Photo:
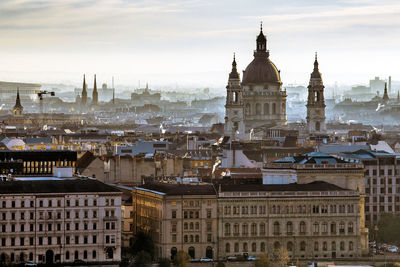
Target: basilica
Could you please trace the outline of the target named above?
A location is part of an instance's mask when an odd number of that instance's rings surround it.
[[[256,48],[253,61],[249,64],[243,72],[243,78],[241,82],[240,75],[237,70],[237,65],[235,55],[233,60],[231,73],[229,75],[227,90],[225,124],[225,135],[230,136],[234,139],[249,139],[251,134],[255,131],[261,132],[268,128],[287,129],[286,102],[287,95],[285,90],[282,89],[282,82],[280,76],[280,71],[270,59],[270,52],[267,48],[267,40],[261,25],[260,32],[256,39]],[[315,58],[314,67],[310,80],[309,88],[309,97],[307,105],[307,134],[319,134],[325,132],[325,107],[323,93],[324,88],[318,66],[317,58]]]

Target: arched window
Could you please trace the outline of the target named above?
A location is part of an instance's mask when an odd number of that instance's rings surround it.
[[[97,254],[96,250],[93,250],[92,253],[92,259],[96,259],[97,255]]]
[[[251,228],[251,233],[253,236],[257,235],[257,224],[256,223],[252,223]]]
[[[323,251],[327,251],[327,243],[325,240],[323,243]]]
[[[279,222],[274,222],[274,235],[279,235],[280,233],[280,226]]]
[[[234,226],[234,234],[235,236],[239,235],[239,224],[236,223]]]
[[[184,235],[184,242],[187,243],[188,241],[188,236],[186,235]]]
[[[85,251],[84,249],[83,258],[86,259],[87,259],[88,254],[86,249]]]
[[[33,261],[33,254],[31,251],[29,254],[29,261]]]
[[[229,223],[226,223],[225,226],[225,236],[230,236],[231,232],[231,228]]]
[[[269,115],[270,111],[269,108],[269,104],[268,103],[264,103],[264,111],[263,109],[264,115]]]
[[[68,260],[70,259],[70,253],[71,252],[67,251],[65,253],[65,259]]]
[[[340,222],[339,227],[339,232],[340,234],[344,234],[345,232],[345,223],[344,222]]]
[[[245,224],[242,224],[242,235],[248,235],[248,226],[245,222]]]
[[[306,242],[304,241],[303,240],[300,244],[300,251],[305,251],[306,249]]]
[[[194,236],[192,235],[190,235],[190,242],[193,243],[194,241]]]
[[[184,229],[187,230],[188,228],[188,223],[186,221],[184,224]]]
[[[354,223],[350,222],[348,224],[348,233],[353,233],[353,224]]]
[[[260,229],[259,228],[260,232],[260,235],[263,235],[261,236],[265,235],[265,224],[263,223],[261,223],[259,227]]]
[[[293,225],[291,221],[290,221],[288,222],[287,223],[287,235],[292,235],[293,233]]]
[[[195,257],[195,248],[193,247],[189,247],[188,249],[188,253],[193,260]]]
[[[325,233],[325,235],[328,231],[328,224],[325,222],[323,222],[322,225],[322,233]]]
[[[244,242],[243,245],[243,252],[248,252],[248,246],[247,242]]]
[[[177,248],[176,247],[172,247],[171,250],[171,259],[172,261],[177,253]]]
[[[253,242],[252,245],[252,252],[256,252],[257,250],[257,246],[255,242]]]
[[[331,243],[331,249],[332,251],[336,251],[336,243],[337,242],[333,241]]]
[[[235,243],[234,246],[234,252],[239,252],[239,243]]]
[[[314,251],[318,251],[319,249],[319,244],[316,240],[314,243]]]
[[[301,221],[300,224],[300,234],[305,234],[306,232],[306,223],[303,221]]]
[[[251,107],[249,103],[247,103],[245,107],[245,113],[246,115],[250,115],[251,113],[250,114],[251,110]]]
[[[198,244],[199,240],[199,235],[196,235],[195,238],[195,242],[197,242]]]
[[[343,251],[345,250],[345,243],[346,242],[342,241],[340,243],[340,250]]]
[[[80,252],[76,251],[74,253],[74,259],[79,259],[79,253]]]
[[[276,103],[273,103],[272,106],[272,114],[275,115],[277,111],[276,108]]]
[[[265,243],[263,242],[261,242],[260,247],[261,252],[265,252]]]
[[[272,214],[276,214],[276,207],[274,204],[272,207]]]
[[[290,240],[287,244],[287,251],[291,252],[292,250],[293,252],[293,244]]]
[[[234,92],[233,95],[233,102],[236,103],[238,102],[238,92]]]
[[[318,120],[315,124],[315,127],[316,131],[320,131],[320,123]]]
[[[274,241],[274,248],[275,250],[280,249],[280,244],[277,240],[275,243]]]
[[[353,243],[351,240],[349,243],[349,251],[353,251]]]
[[[226,253],[230,253],[230,243],[226,243],[225,247],[225,251]]]
[[[318,234],[319,232],[319,223],[317,222],[316,221],[313,225],[313,231],[314,235]]]
[[[194,228],[194,226],[193,222],[190,222],[190,230],[193,230]]]
[[[261,104],[260,103],[256,103],[255,110],[256,115],[260,115],[261,113]]]

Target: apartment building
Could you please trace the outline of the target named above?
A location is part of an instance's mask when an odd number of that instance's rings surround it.
[[[72,262],[77,259],[89,262],[96,262],[119,261],[121,253],[121,191],[92,179],[72,179],[65,180],[54,178],[47,178],[40,180],[14,180],[0,181],[0,263],[15,263],[29,261],[51,264],[55,262]]]

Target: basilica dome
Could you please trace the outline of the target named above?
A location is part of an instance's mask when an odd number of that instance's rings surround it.
[[[257,43],[257,48],[254,53],[254,57],[253,61],[249,64],[243,73],[242,85],[251,84],[274,83],[281,83],[280,74],[277,68],[273,62],[269,58],[269,52],[266,48],[266,38],[262,31],[262,27],[260,33],[258,36],[256,41]]]
[[[255,56],[254,60],[249,64],[243,73],[243,78],[242,85],[248,84],[271,83],[281,83],[280,75],[277,68],[271,60],[267,57]]]

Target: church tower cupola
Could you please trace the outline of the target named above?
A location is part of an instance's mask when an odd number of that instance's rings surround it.
[[[257,47],[256,51],[259,52],[264,52],[264,54],[267,50],[267,46],[266,48],[267,42],[266,37],[263,33],[263,30],[262,23],[261,21],[260,28],[260,32],[256,39]]]
[[[307,107],[307,129],[310,134],[317,133],[323,133],[326,131],[325,116],[324,88],[321,74],[319,71],[319,66],[318,62],[317,53],[315,55],[314,68],[310,78],[308,89],[308,99],[306,107]]]

